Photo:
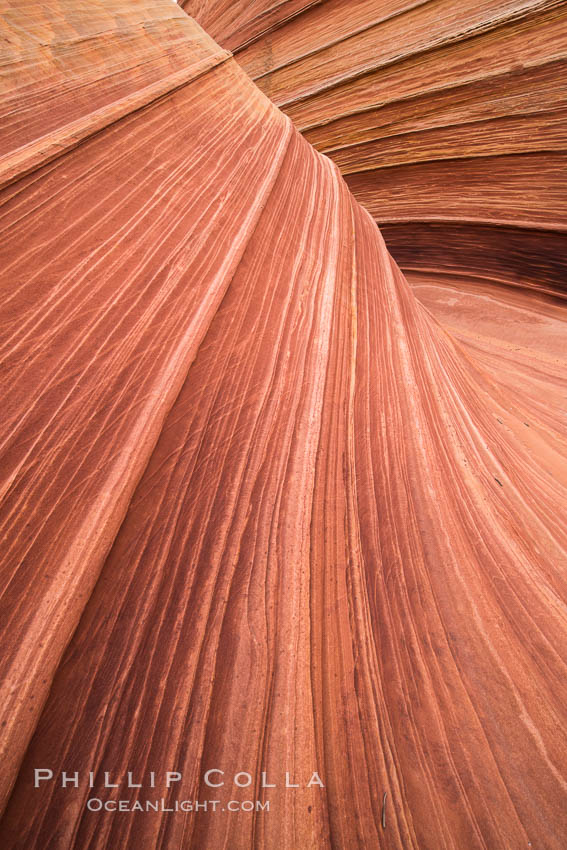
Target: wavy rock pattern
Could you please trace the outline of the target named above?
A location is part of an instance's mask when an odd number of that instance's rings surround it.
[[[440,111],[473,113],[499,101],[486,85],[491,61],[496,82],[514,50],[502,51],[502,32],[525,47],[525,66],[506,77],[528,96],[561,61],[561,3],[480,3],[467,13],[452,3],[379,3],[343,3],[204,3],[186,5],[286,111],[320,149],[333,137],[338,167],[311,147],[229,56],[174,4],[159,0],[51,1],[41,7],[5,6],[0,186],[1,263],[3,595],[0,600],[2,639],[2,848],[459,848],[563,848],[567,834],[566,647],[566,555],[565,324],[553,256],[561,230],[560,149],[523,151],[509,121],[510,152],[484,156],[499,139],[431,117],[444,133],[409,128],[412,97],[432,98]],[[254,789],[230,789],[234,799],[270,799],[270,813],[92,813],[84,808],[90,788],[66,789],[54,782],[33,789],[33,768],[48,767],[87,775],[182,771],[184,799],[210,799],[202,774],[209,767],[252,772]],[[390,116],[423,142],[376,144],[340,105],[357,107],[381,86],[391,94]],[[412,289],[392,259],[371,215],[355,202],[350,187],[384,218],[412,276]],[[446,179],[447,162],[430,156],[458,142],[484,152]],[[465,88],[463,101],[415,72],[417,56]],[[439,209],[453,209],[452,230],[434,213],[425,221],[424,173]],[[563,125],[536,94],[550,146]],[[379,27],[392,59],[376,59]],[[482,43],[482,69],[465,51]],[[396,40],[396,26],[405,18],[409,41]],[[326,785],[305,787],[315,769]],[[147,798],[147,789],[132,789],[129,800]],[[278,787],[261,789],[262,770]],[[286,770],[301,788],[284,789]],[[443,21],[432,47],[432,20]],[[364,157],[346,146],[368,144]],[[357,47],[344,41],[355,26]]]
[[[567,168],[567,8],[557,0],[488,0],[462,4],[452,0],[367,0],[290,3],[244,3],[245,12],[225,0],[188,0],[183,4],[222,45],[233,51],[240,64],[315,146],[337,162],[353,194],[375,217],[392,253],[405,271],[418,269],[439,274],[467,271],[475,276],[565,292],[567,244],[567,212],[564,174]]]

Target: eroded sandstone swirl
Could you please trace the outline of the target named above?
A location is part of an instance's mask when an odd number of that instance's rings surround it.
[[[340,848],[564,848],[567,835],[567,711],[565,311],[560,289],[562,213],[560,154],[546,146],[563,125],[544,99],[560,86],[563,3],[478,3],[467,14],[454,2],[413,3],[413,13],[431,16],[407,26],[418,51],[439,19],[439,51],[478,68],[524,48],[507,80],[541,107],[545,138],[530,136],[535,152],[513,149],[515,185],[485,151],[500,138],[443,130],[483,153],[444,174],[425,153],[447,137],[420,136],[425,145],[363,138],[362,126],[341,114],[341,103],[363,97],[359,88],[317,107],[343,73],[364,80],[377,51],[344,48],[348,26],[371,34],[377,7],[394,21],[404,4],[266,2],[185,4],[218,41],[252,63],[244,69],[176,4],[162,0],[51,0],[40,5],[3,2],[2,11],[0,214],[2,404],[1,789],[1,848],[190,848],[212,850]],[[90,812],[87,799],[114,800],[253,800],[270,801],[269,811]],[[498,98],[481,72],[458,104],[442,86],[429,94],[442,111],[462,110],[470,116]],[[302,16],[319,16],[321,39],[335,43],[319,94],[309,94],[317,44],[301,42]],[[412,274],[412,288],[389,253],[374,220],[382,208],[397,251]],[[309,145],[337,131],[337,165]],[[373,190],[351,144],[369,144]],[[412,113],[394,103],[389,114],[398,137]],[[223,769],[227,786],[211,789],[203,780],[206,770]],[[263,93],[247,76],[254,62],[270,83]],[[54,779],[33,787],[36,768],[53,770]],[[469,41],[460,46],[451,28],[455,14]],[[384,34],[392,57],[411,48]],[[79,775],[79,787],[61,787],[61,771]],[[450,228],[434,210],[448,207],[455,198]],[[467,204],[466,180],[477,186],[478,204]],[[164,789],[166,771],[179,771],[183,781]],[[240,771],[252,775],[250,788],[231,782]],[[409,59],[404,86],[421,78]],[[388,178],[375,177],[377,157],[387,164]],[[265,94],[284,106],[306,139]],[[493,30],[482,14],[497,6]],[[440,64],[457,86],[457,67]],[[291,50],[298,74],[284,72]],[[121,786],[103,789],[105,771]],[[517,140],[509,120],[501,135]]]
[[[337,163],[355,197],[374,215],[396,260],[411,275],[415,269],[451,275],[456,271],[465,287],[469,276],[565,291],[567,244],[567,214],[565,184],[567,137],[567,8],[563,0],[485,0],[465,3],[454,0],[292,0],[274,5],[267,1],[235,3],[227,0],[185,0],[182,4],[220,44],[233,51],[236,59],[268,96],[291,117],[308,140]]]

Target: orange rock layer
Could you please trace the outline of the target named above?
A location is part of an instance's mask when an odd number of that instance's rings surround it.
[[[3,566],[1,691],[3,848],[211,848],[404,848],[563,848],[567,834],[566,647],[567,529],[561,513],[566,501],[564,308],[540,291],[552,285],[544,273],[528,290],[478,280],[474,239],[464,269],[413,269],[411,288],[388,252],[372,216],[355,201],[337,166],[316,152],[230,57],[177,6],[164,0],[53,1],[41,6],[9,5],[4,9],[5,46],[0,205],[1,321],[3,424],[1,441]],[[270,800],[270,812],[89,812],[88,771],[103,799]],[[262,4],[224,3],[210,13],[253,51]],[[48,781],[34,789],[35,768],[80,773],[79,789]],[[153,771],[161,788],[101,789],[105,773],[139,782]],[[285,10],[291,27],[301,4],[266,5],[264,21]],[[203,776],[211,768],[223,769],[228,785],[211,793]],[[376,4],[360,2],[360,29],[370,25]],[[396,203],[412,203],[402,167]],[[228,784],[239,770],[251,773],[251,788]],[[182,773],[182,783],[163,789],[166,771]],[[347,7],[330,0],[308,12],[338,11]],[[292,77],[280,81],[305,109]],[[480,322],[482,299],[491,305],[489,320]],[[325,786],[307,784],[316,770]]]
[[[290,116],[309,142],[337,162],[354,196],[373,214],[393,255],[404,270],[420,269],[448,275],[464,270],[480,278],[564,292],[567,273],[567,6],[560,0],[485,0],[469,3],[452,0],[328,0],[324,2],[229,2],[225,0],[187,0],[182,4],[220,44],[228,48],[261,89]]]

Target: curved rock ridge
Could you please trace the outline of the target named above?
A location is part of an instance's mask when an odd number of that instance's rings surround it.
[[[563,848],[567,831],[566,566],[565,311],[544,271],[529,289],[476,275],[474,238],[461,269],[412,268],[412,288],[389,254],[372,215],[357,203],[335,164],[313,148],[225,52],[172,2],[59,2],[5,7],[5,93],[4,182],[0,192],[1,328],[3,421],[1,442],[3,567],[1,606],[2,848],[188,848],[218,850],[339,848]],[[262,27],[295,20],[303,4],[199,4],[252,51]],[[86,806],[91,797],[135,801],[221,800],[221,810],[96,812]],[[228,811],[227,801],[269,800],[269,811]],[[205,773],[224,770],[225,787],[208,787]],[[33,787],[36,768],[53,770],[54,778]],[[552,17],[562,11],[540,2],[532,13]],[[78,776],[78,787],[61,787],[61,772]],[[303,14],[341,8],[331,0]],[[169,770],[182,776],[167,789],[163,780]],[[481,299],[490,304],[490,316],[479,322]],[[511,258],[530,247],[508,243]],[[249,773],[250,787],[232,780]]]
[[[567,9],[561,0],[486,0],[468,4],[453,0],[328,0],[318,3],[230,3],[225,0],[185,0],[184,5],[237,60],[263,91],[290,116],[309,142],[335,160],[357,200],[373,214],[393,255],[405,271],[416,269],[450,276],[463,268],[475,277],[565,293],[567,269],[567,157]],[[459,258],[463,241],[466,245],[466,258]]]

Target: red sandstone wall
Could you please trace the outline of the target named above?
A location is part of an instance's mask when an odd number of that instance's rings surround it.
[[[319,155],[227,54],[174,4],[159,0],[4,5],[1,186],[2,522],[2,847],[11,848],[374,848],[563,848],[567,832],[565,710],[566,485],[564,304],[557,298],[562,220],[561,105],[550,106],[562,61],[561,3],[482,3],[466,10],[454,3],[403,5],[318,3],[301,13],[301,4],[185,4],[292,118],[306,138],[337,161]],[[103,776],[183,773],[181,788],[108,791],[122,798],[208,799],[204,770],[251,771],[253,788],[215,793],[271,800],[270,813],[91,813],[84,806],[92,791],[48,782],[32,787],[35,767]],[[411,273],[413,289],[392,260],[371,215],[358,204],[349,187],[382,222]],[[522,101],[543,119],[542,135],[524,134]],[[396,133],[380,130],[379,115],[395,123]],[[315,769],[326,787],[305,787]],[[261,790],[262,770],[277,787]],[[285,789],[286,770],[301,787]]]

